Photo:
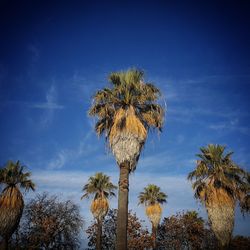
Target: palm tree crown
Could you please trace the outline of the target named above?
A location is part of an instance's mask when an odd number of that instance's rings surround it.
[[[0,184],[4,186],[0,197],[0,235],[5,238],[5,243],[7,247],[8,243],[8,240],[11,236],[18,226],[22,213],[24,205],[23,197],[21,191],[18,189],[23,188],[27,191],[31,188],[34,192],[35,184],[29,179],[32,173],[28,172],[24,172],[24,166],[21,166],[19,160],[15,163],[9,160],[6,167],[0,169]]]
[[[110,177],[104,174],[99,172],[100,173],[97,173],[93,176],[90,177],[88,182],[83,188],[83,192],[85,192],[82,197],[82,199],[86,197],[87,198],[89,198],[90,194],[94,196],[94,200],[100,198],[108,198],[114,196],[115,196],[114,190],[118,188],[110,182]]]
[[[160,204],[166,203],[167,195],[163,192],[160,191],[160,187],[157,186],[153,184],[149,184],[148,186],[144,188],[144,191],[140,193],[138,197],[139,199],[139,204],[144,204],[146,207],[146,213],[150,220],[152,224],[154,229],[156,229],[157,228],[160,221],[161,216],[162,212],[162,208]]]
[[[205,201],[209,198],[208,195],[210,188],[223,189],[235,202],[238,198],[240,200],[243,198],[244,194],[249,186],[249,184],[246,180],[247,173],[233,162],[231,158],[233,152],[225,153],[225,146],[209,144],[207,147],[201,147],[201,154],[196,154],[200,158],[197,162],[197,165],[195,170],[188,174],[188,179],[193,181],[193,188],[195,191],[195,197]]]
[[[138,159],[141,147],[144,145],[147,134],[147,130],[150,128],[156,128],[161,130],[163,122],[163,115],[164,113],[162,107],[156,102],[160,95],[160,90],[150,83],[144,83],[143,77],[144,75],[143,71],[132,69],[131,70],[113,73],[110,74],[109,79],[111,86],[98,91],[93,98],[93,104],[89,111],[90,116],[97,116],[98,120],[95,128],[98,135],[101,135],[105,133],[106,137],[109,141],[114,154],[119,165],[125,161],[129,162],[132,170],[134,170]]]
[[[166,203],[167,195],[163,192],[160,191],[160,187],[157,186],[153,184],[149,184],[148,186],[144,188],[144,191],[140,193],[138,199],[139,197],[139,204],[143,204],[146,206],[153,205],[158,203],[161,204]]]
[[[207,211],[212,230],[213,230],[222,247],[226,247],[229,243],[233,232],[235,207],[237,200],[240,202],[242,209],[247,211],[247,199],[249,191],[248,173],[243,170],[232,161],[231,156],[234,152],[225,153],[225,146],[209,144],[207,147],[201,147],[201,153],[197,155],[199,159],[195,170],[188,175],[189,180],[193,181],[192,185],[195,192],[195,197],[204,203]]]
[[[114,196],[115,196],[114,190],[118,188],[110,182],[110,177],[102,173],[96,173],[95,175],[90,177],[87,184],[83,186],[83,190],[84,194],[81,198],[89,198],[90,195],[94,197],[92,201],[90,209],[94,217],[97,221],[98,225],[97,235],[96,248],[97,250],[101,250],[102,248],[102,221],[108,212],[109,206],[108,198]]]
[[[88,182],[83,188],[83,192],[85,192],[81,198],[87,198],[91,195],[94,196],[91,206],[91,211],[93,215],[96,219],[101,221],[104,218],[108,211],[109,207],[108,198],[116,195],[113,191],[117,188],[117,187],[110,182],[110,178],[106,175],[102,173],[96,173],[95,175],[90,177]]]
[[[29,172],[24,172],[25,167],[20,165],[20,161],[18,161],[15,163],[9,160],[5,168],[0,169],[0,184],[6,185],[3,191],[10,187],[23,188],[27,191],[30,189],[35,190],[35,184],[29,179],[31,175],[31,173]]]
[[[156,240],[157,230],[161,217],[162,212],[162,208],[160,204],[166,203],[167,195],[163,192],[160,191],[160,187],[157,186],[153,184],[149,184],[148,186],[144,188],[144,191],[140,193],[138,197],[139,199],[139,204],[144,204],[146,207],[146,214],[151,222],[152,224],[152,229],[153,245],[153,249],[156,249]]]

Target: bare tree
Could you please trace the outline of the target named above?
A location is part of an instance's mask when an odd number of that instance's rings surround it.
[[[77,249],[80,245],[80,231],[83,225],[83,221],[78,206],[69,200],[65,201],[60,201],[57,196],[50,196],[46,193],[37,196],[28,203],[24,211],[24,217],[23,217],[19,235],[21,236],[20,243],[21,247],[25,249]]]
[[[128,226],[127,230],[128,240],[128,250],[138,250],[151,249],[153,245],[153,239],[151,235],[148,230],[143,229],[141,222],[136,215],[136,214],[129,211],[128,216]],[[103,227],[102,242],[103,242],[102,247],[103,250],[114,250],[115,248],[116,231],[117,219],[117,210],[113,209],[109,211],[109,212],[105,218],[103,223]],[[97,223],[93,223],[92,225],[88,227],[87,231],[89,241],[88,246],[89,244],[89,249],[95,249],[97,230]]]
[[[186,212],[178,213],[169,217],[165,218],[160,225],[158,232],[158,249],[164,250],[167,249],[173,249],[177,250],[186,249],[217,249],[217,242],[215,237],[212,231],[206,227],[205,221],[200,217],[196,211],[188,211]]]

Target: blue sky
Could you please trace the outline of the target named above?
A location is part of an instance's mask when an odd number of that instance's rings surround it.
[[[137,206],[137,194],[149,183],[159,184],[169,197],[163,215],[168,216],[178,211],[197,208],[203,217],[206,211],[194,200],[190,184],[186,180],[186,175],[195,167],[195,159],[200,147],[212,143],[225,144],[228,150],[234,151],[233,159],[243,168],[249,171],[250,129],[249,97],[250,89],[250,62],[249,5],[245,1],[200,3],[191,1],[185,4],[178,1],[62,1],[47,2],[43,1],[1,1],[0,10],[1,43],[0,48],[0,135],[1,141],[0,162],[3,166],[8,159],[19,160],[31,170],[39,192],[46,190],[72,199],[81,205],[87,226],[92,217],[88,210],[90,201],[80,201],[81,189],[91,175],[98,171],[109,174],[114,182],[118,182],[118,168],[103,138],[98,139],[93,128],[95,120],[87,116],[93,94],[107,84],[107,77],[110,72],[136,67],[145,70],[146,80],[155,83],[162,91],[167,108],[163,133],[158,135],[150,133],[136,171],[131,177],[130,200],[129,207],[136,211],[139,216],[147,221],[143,209]],[[243,220],[237,209],[235,234],[250,235],[249,216]],[[114,198],[110,205],[115,208],[118,202]]]

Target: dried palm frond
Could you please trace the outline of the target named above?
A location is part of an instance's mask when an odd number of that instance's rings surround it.
[[[162,212],[162,208],[159,203],[155,203],[157,204],[150,205],[146,207],[146,214],[150,220],[153,226],[156,228],[158,227],[161,217]]]
[[[234,152],[224,153],[225,146],[210,144],[206,147],[200,148],[201,153],[197,155],[198,157],[196,169],[188,174],[188,179],[193,181],[192,185],[195,192],[195,198],[200,199],[207,209],[209,219],[211,223],[211,226],[217,238],[220,242],[222,246],[228,245],[232,234],[234,223],[234,213],[236,202],[239,201],[242,209],[245,210],[245,206],[247,206],[245,197],[248,195],[250,188],[249,189],[248,173],[242,169],[232,161],[231,157]]]
[[[83,189],[82,189],[84,193],[81,198],[81,199],[85,198],[89,198],[89,196],[94,196],[94,199],[101,198],[103,197],[108,198],[114,196],[116,196],[115,195],[114,191],[118,188],[110,181],[110,177],[106,175],[101,172],[99,172],[92,176],[90,177],[87,184],[84,185]]]
[[[127,109],[122,109],[122,108],[117,111],[114,118],[114,122],[109,136],[111,142],[111,144],[114,137],[121,132],[124,132],[133,134],[140,138],[145,140],[147,135],[147,132],[145,128],[141,122],[137,117],[135,114],[135,109],[131,106]]]
[[[19,223],[22,213],[24,205],[24,203],[21,192],[17,188],[13,187],[9,187],[4,190],[0,196],[0,235],[3,237],[8,237],[12,235],[16,228]]]
[[[17,188],[11,187],[9,187],[5,189],[0,196],[0,207],[3,209],[14,208],[19,205],[23,201],[21,193]]]
[[[209,192],[208,197],[205,202],[206,208],[208,215],[209,220],[211,224],[211,227],[215,235],[220,242],[222,246],[224,246],[228,245],[232,235],[234,224],[234,218],[235,202],[233,198],[223,189],[219,189],[211,188]]]
[[[139,158],[140,153],[141,149],[145,142],[147,135],[147,131],[141,122],[135,114],[134,108],[131,105],[127,110],[121,109],[118,110],[115,116],[114,123],[111,129],[109,137],[110,145],[115,156],[118,164],[119,165],[125,162],[129,162],[131,170],[135,170],[134,169]]]
[[[159,187],[153,184],[149,184],[148,186],[144,188],[143,192],[140,192],[139,197],[138,195],[139,201],[138,205],[139,204],[143,204],[146,206],[152,205],[156,203],[162,204],[167,202],[167,197],[168,197],[166,193],[162,192]]]
[[[206,185],[208,186],[203,186],[203,189],[199,193],[199,197],[205,205],[208,215],[212,230],[222,246],[228,245],[232,235],[234,224],[234,220],[235,200],[231,194],[226,190],[222,188],[215,188],[213,181]]]
[[[81,199],[85,198],[89,198],[89,196],[93,196],[93,201],[92,201],[90,209],[94,217],[99,220],[102,220],[107,213],[109,208],[108,198],[116,195],[115,194],[114,191],[118,188],[110,182],[110,177],[100,172],[99,172],[89,178],[88,183],[84,185],[83,189],[84,193]]]
[[[109,204],[107,199],[105,198],[96,198],[98,199],[94,199],[91,204],[91,208],[90,209],[95,219],[96,218],[98,220],[102,220],[105,216],[107,213],[109,208]]]
[[[143,78],[144,72],[140,70],[132,69],[126,71],[110,73],[109,80],[112,86],[111,88],[105,88],[98,91],[93,98],[93,104],[89,111],[89,115],[98,117],[95,129],[98,135],[105,134],[106,139],[109,140],[109,144],[116,158],[118,164],[128,162],[132,171],[134,169],[142,148],[146,139],[148,130],[151,128],[155,128],[161,130],[163,124],[164,110],[157,102],[161,94],[159,89],[150,83],[145,83]]]

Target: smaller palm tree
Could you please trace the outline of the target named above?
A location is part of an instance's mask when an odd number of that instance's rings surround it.
[[[200,148],[201,153],[197,155],[198,157],[196,169],[188,174],[188,179],[193,182],[193,188],[195,192],[195,198],[199,199],[205,206],[207,211],[212,230],[219,241],[222,249],[223,248],[227,247],[230,241],[234,225],[234,216],[236,204],[238,200],[243,210],[248,211],[249,193],[250,189],[249,182],[249,174],[242,169],[232,161],[231,156],[234,152],[225,153],[225,146],[210,144],[206,147]]]
[[[2,192],[0,196],[0,235],[5,239],[3,243],[6,250],[8,246],[8,241],[11,236],[17,228],[19,224],[20,218],[21,218],[24,206],[23,196],[20,189],[24,189],[26,191],[31,190],[35,191],[35,184],[30,180],[31,172],[24,172],[25,167],[21,165],[19,160],[15,163],[9,160],[5,167],[0,169],[0,183],[3,188]]]
[[[110,197],[115,196],[115,194],[116,193],[112,192],[118,188],[110,182],[110,177],[102,173],[96,173],[95,175],[90,177],[87,184],[83,187],[83,191],[84,193],[81,199],[85,198],[89,198],[90,194],[93,198],[90,209],[94,217],[97,221],[98,228],[97,233],[96,249],[101,250],[101,245],[102,245],[101,241],[102,233],[102,224],[103,220],[107,213],[109,208],[109,204],[108,199]]]
[[[156,248],[156,238],[157,230],[161,217],[162,212],[162,208],[161,204],[166,203],[167,195],[163,192],[160,191],[160,187],[157,186],[153,184],[149,184],[148,186],[144,188],[144,191],[140,193],[138,197],[139,199],[139,204],[144,204],[146,207],[146,214],[151,222],[152,224],[152,233],[154,245],[154,248]]]

